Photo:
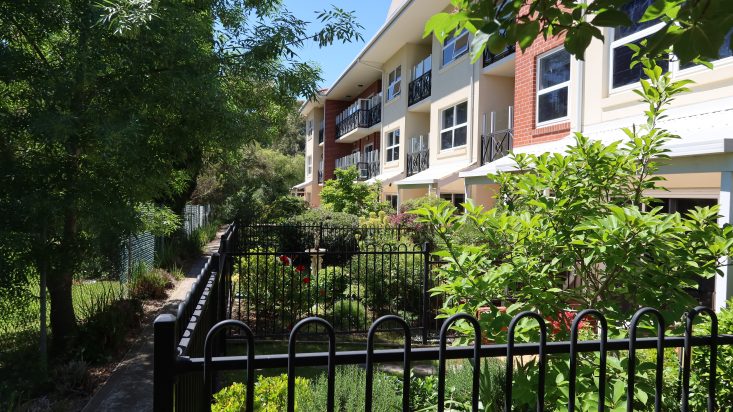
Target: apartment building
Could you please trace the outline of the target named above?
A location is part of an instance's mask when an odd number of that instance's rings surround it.
[[[594,39],[586,53],[585,61],[576,60],[562,49],[563,37],[536,40],[527,50],[515,52],[512,48],[496,56],[486,53],[483,60],[472,64],[467,52],[471,37],[465,32],[440,44],[436,39],[422,39],[423,25],[431,15],[449,8],[449,1],[394,0],[384,26],[336,82],[317,102],[305,105],[303,112],[315,122],[325,121],[325,142],[309,148],[310,170],[320,167],[325,180],[332,177],[334,168],[357,164],[363,181],[382,183],[383,198],[396,204],[431,192],[459,204],[467,198],[491,208],[498,186],[486,177],[488,173],[515,170],[508,151],[529,153],[564,152],[576,131],[608,143],[626,138],[619,129],[643,122],[643,106],[632,91],[642,74],[639,67],[629,69],[631,53],[625,44],[638,43],[662,26],[653,22],[605,30],[606,43]],[[675,79],[692,79],[691,92],[677,98],[661,125],[681,137],[668,143],[671,158],[661,169],[667,190],[647,193],[662,200],[667,210],[683,212],[697,205],[721,205],[720,224],[733,223],[733,60],[727,39],[712,70],[699,65],[681,65],[672,58],[663,64]],[[725,275],[702,283],[700,288],[703,298],[719,309],[733,294],[733,275],[725,265]],[[636,22],[653,0],[636,0],[625,6]],[[319,185],[314,178],[306,189],[306,197],[316,207]]]
[[[494,118],[504,129],[508,128],[514,97],[514,58],[513,47],[498,56],[487,54],[485,59],[472,63],[469,54],[470,35],[466,32],[448,39],[442,44],[432,37],[423,38],[425,22],[434,14],[450,9],[450,1],[394,0],[390,7],[386,22],[330,88],[302,107],[307,126],[306,180],[296,187],[315,208],[319,203],[318,195],[324,181],[333,178],[335,169],[356,165],[360,172],[359,179],[366,182],[379,182],[382,189],[382,199],[390,202],[396,207],[400,202],[432,193],[459,204],[465,201],[465,183],[458,173],[479,167],[484,149],[481,136],[488,131],[490,119]]]

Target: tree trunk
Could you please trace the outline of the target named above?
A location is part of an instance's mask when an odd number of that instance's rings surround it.
[[[52,343],[54,352],[59,353],[65,350],[76,331],[76,318],[74,310],[72,295],[72,282],[76,264],[74,260],[77,255],[75,249],[78,233],[77,216],[70,206],[66,211],[63,236],[57,252],[54,256],[53,268],[48,277],[48,289],[51,300],[50,321],[52,336]]]

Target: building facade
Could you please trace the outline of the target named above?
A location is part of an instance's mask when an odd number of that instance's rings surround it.
[[[302,107],[303,114],[316,125],[306,147],[306,181],[299,186],[312,206],[319,206],[318,194],[323,181],[332,178],[335,168],[357,165],[361,180],[381,183],[383,199],[396,204],[431,193],[460,204],[467,199],[492,207],[497,187],[486,174],[513,169],[514,163],[506,155],[509,151],[531,153],[564,152],[576,131],[608,143],[625,138],[620,128],[641,123],[644,108],[633,90],[642,74],[640,68],[629,69],[631,53],[625,44],[638,43],[662,26],[653,22],[604,30],[605,43],[594,39],[581,62],[563,50],[563,37],[539,38],[524,52],[510,48],[498,55],[486,54],[473,64],[469,55],[470,34],[464,32],[441,43],[434,38],[422,38],[424,24],[434,13],[449,10],[450,1],[394,0],[384,25],[330,89]],[[672,58],[661,65],[676,79],[692,79],[691,91],[677,98],[661,125],[681,137],[668,144],[670,158],[661,170],[666,190],[647,194],[662,199],[667,210],[681,212],[699,205],[720,204],[720,224],[731,223],[733,206],[733,60],[729,46],[730,36],[712,70],[697,65],[681,65]],[[727,274],[700,286],[717,309],[733,295],[733,274]],[[632,16],[640,17],[653,0],[635,0],[625,6]],[[325,130],[319,139],[319,126]]]

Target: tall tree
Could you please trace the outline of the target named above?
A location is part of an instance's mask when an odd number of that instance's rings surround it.
[[[152,200],[181,204],[192,190],[205,154],[239,147],[243,140],[254,138],[278,116],[268,116],[268,108],[286,102],[290,104],[295,96],[313,94],[320,73],[297,58],[297,49],[312,38],[325,45],[335,40],[350,41],[361,38],[352,14],[337,9],[319,14],[324,27],[310,34],[309,23],[288,13],[278,1],[250,0],[149,1],[115,0],[42,0],[33,2],[4,2],[0,3],[0,131],[0,208],[0,250],[12,249],[8,256],[25,257],[23,264],[47,273],[51,307],[51,327],[56,348],[62,349],[75,331],[76,322],[71,293],[72,278],[83,266],[103,255],[104,245],[114,245],[120,237],[137,230],[142,225],[134,207]],[[18,271],[2,271],[0,285],[14,282]],[[5,259],[12,265],[20,259]]]

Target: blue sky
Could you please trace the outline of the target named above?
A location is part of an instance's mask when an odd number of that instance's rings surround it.
[[[319,85],[324,88],[330,87],[347,66],[355,58],[357,54],[383,24],[391,1],[387,0],[285,0],[284,3],[287,9],[297,17],[307,21],[316,22],[316,16],[315,11],[321,11],[325,9],[331,9],[331,4],[348,11],[355,11],[358,19],[363,27],[362,34],[365,42],[349,43],[343,44],[337,43],[322,49],[312,42],[308,43],[298,55],[305,61],[312,61],[320,64],[322,71],[321,77],[325,80]]]

